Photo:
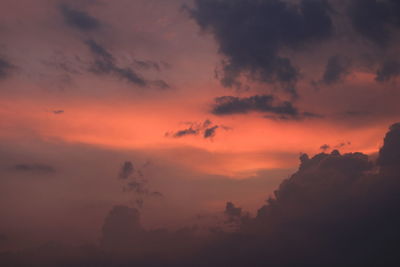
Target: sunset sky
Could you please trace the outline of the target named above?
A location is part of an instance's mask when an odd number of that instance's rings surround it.
[[[0,249],[19,248],[51,240],[61,240],[69,242],[97,242],[104,217],[114,205],[125,205],[139,208],[144,227],[177,227],[216,217],[224,210],[226,202],[231,201],[253,214],[283,181],[297,169],[301,154],[313,155],[338,149],[341,153],[362,152],[374,158],[382,145],[388,126],[400,120],[398,77],[400,73],[399,40],[399,5],[393,1],[360,0],[316,1],[280,0],[251,1],[243,0],[17,0],[1,0],[0,8],[0,233],[7,237],[0,241]],[[139,175],[145,182],[148,191],[140,199],[127,189],[125,181],[118,175]]]

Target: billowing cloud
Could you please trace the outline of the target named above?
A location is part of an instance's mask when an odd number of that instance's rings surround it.
[[[397,248],[400,237],[398,226],[400,219],[397,209],[399,202],[398,194],[400,187],[399,173],[400,159],[400,124],[393,124],[386,136],[376,163],[366,155],[358,152],[342,154],[336,149],[329,154],[321,153],[311,157],[305,154],[300,157],[301,163],[297,172],[282,182],[275,192],[259,210],[254,218],[243,216],[243,211],[231,202],[226,203],[224,214],[238,223],[237,228],[225,230],[220,227],[212,227],[206,236],[199,235],[196,227],[182,228],[176,231],[169,231],[165,229],[149,230],[141,225],[139,210],[123,205],[115,205],[106,216],[102,229],[102,237],[100,246],[91,247],[90,252],[81,248],[77,254],[70,254],[72,247],[60,247],[55,251],[53,245],[33,252],[28,250],[17,253],[0,254],[0,260],[10,265],[22,262],[40,262],[45,258],[47,263],[64,262],[74,266],[84,262],[90,265],[113,263],[146,266],[187,266],[195,261],[198,266],[259,266],[267,263],[273,266],[340,266],[344,263],[356,266],[378,265],[397,266],[399,262]],[[52,258],[48,255],[59,255]]]
[[[400,26],[400,22],[399,18],[400,14],[400,3],[395,0],[386,0],[382,1],[378,0],[352,0],[351,5],[349,9],[349,13],[353,27],[360,35],[376,44],[380,46],[385,46],[392,42],[396,35],[396,31]]]
[[[238,82],[239,75],[243,74],[253,80],[270,83],[277,82],[286,84],[285,88],[292,94],[297,94],[293,86],[299,77],[299,70],[294,66],[289,58],[281,55],[283,49],[300,49],[312,43],[327,39],[332,35],[333,27],[330,15],[330,9],[327,1],[311,1],[303,0],[297,5],[293,5],[281,0],[256,1],[238,0],[233,1],[227,0],[220,1],[206,0],[196,0],[194,8],[190,10],[192,16],[202,29],[213,34],[219,46],[219,52],[227,58],[224,62],[222,83],[226,86],[232,86]]]

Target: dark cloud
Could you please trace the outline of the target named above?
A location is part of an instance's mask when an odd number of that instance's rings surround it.
[[[64,18],[66,23],[70,26],[80,30],[83,31],[91,31],[100,28],[101,24],[98,19],[97,19],[86,12],[81,10],[75,9],[65,4],[59,6],[59,8]]]
[[[389,81],[394,78],[400,75],[400,62],[396,60],[394,60],[384,61],[381,67],[377,72],[376,77],[376,81],[380,82],[384,82]]]
[[[53,166],[42,164],[18,164],[13,167],[13,168],[15,171],[24,172],[35,172],[46,173],[50,173],[55,172],[55,170]]]
[[[394,174],[399,175],[400,169],[400,123],[396,123],[398,124],[393,124],[390,128],[390,130],[385,137],[383,146],[380,150],[378,161],[379,166],[384,169],[390,169],[395,168],[392,170]]]
[[[173,137],[177,138],[189,135],[196,135],[200,132],[199,131],[198,129],[188,128],[186,129],[177,131],[177,132],[173,134]]]
[[[7,78],[9,76],[10,72],[13,68],[13,65],[6,60],[2,58],[0,58],[0,80],[3,79]]]
[[[141,87],[146,87],[149,83],[144,79],[132,69],[128,67],[124,68],[120,67],[116,64],[115,60],[112,54],[108,52],[105,48],[93,40],[89,40],[85,42],[91,52],[95,55],[96,59],[92,68],[92,71],[97,74],[110,74],[124,79],[131,83]]]
[[[334,84],[342,80],[349,72],[348,73],[349,67],[349,61],[344,58],[340,56],[337,55],[335,56],[330,57],[327,63],[325,71],[322,78],[322,82],[323,82],[328,85]]]
[[[251,112],[256,112],[272,114],[266,117],[280,120],[299,119],[309,117],[320,117],[319,115],[308,112],[301,113],[291,102],[285,101],[282,102],[277,100],[273,95],[254,95],[254,96],[239,98],[241,97],[228,96],[224,96],[216,98],[212,113],[216,115],[222,115],[245,114]]]
[[[400,3],[396,0],[352,0],[349,10],[350,18],[353,26],[356,31],[365,38],[380,46],[386,46],[391,42],[396,35],[396,31],[400,26]]]
[[[187,136],[196,136],[202,133],[202,137],[205,139],[211,138],[215,136],[218,129],[220,128],[225,130],[229,130],[231,128],[221,125],[216,125],[211,121],[207,119],[203,122],[200,123],[196,122],[186,122],[189,126],[188,128],[176,131],[177,132],[167,132],[164,136],[169,137],[179,138]]]
[[[314,42],[327,39],[332,35],[333,27],[330,15],[330,8],[327,1],[320,1],[304,0],[297,4],[290,4],[284,1],[276,0],[259,1],[255,0],[222,0],[218,1],[210,0],[196,0],[194,8],[189,10],[191,15],[202,29],[213,34],[219,46],[219,52],[225,56],[222,83],[226,86],[234,86],[240,74],[244,74],[253,80],[270,83],[279,82],[286,84],[285,88],[292,94],[297,95],[293,86],[299,77],[299,71],[292,63],[290,59],[279,54],[284,49],[293,49],[298,50]]]
[[[320,149],[324,151],[326,151],[330,149],[330,146],[327,144],[325,144],[321,146]]]
[[[360,153],[352,153],[342,154],[336,149],[329,154],[321,153],[311,157],[305,154],[301,156],[299,169],[291,176],[282,182],[274,193],[258,211],[255,217],[246,217],[241,208],[236,207],[232,202],[227,202],[224,214],[229,218],[233,218],[236,228],[229,228],[227,232],[219,226],[211,227],[206,237],[197,235],[197,227],[189,227],[170,232],[166,229],[150,230],[144,228],[141,223],[139,210],[126,206],[114,206],[104,220],[100,247],[93,246],[90,250],[79,248],[80,253],[71,254],[72,248],[59,246],[57,250],[52,246],[31,251],[23,251],[16,253],[0,254],[0,262],[9,266],[18,266],[18,262],[22,266],[31,266],[40,261],[42,256],[48,260],[46,264],[37,264],[37,266],[58,266],[63,264],[67,266],[194,266],[243,266],[263,266],[267,264],[273,266],[399,266],[398,252],[400,215],[398,212],[400,183],[400,123],[391,126],[386,136],[377,161],[372,161],[367,155]]]
[[[215,126],[214,126],[210,128],[205,129],[204,134],[204,138],[211,138],[215,136],[216,132],[216,130],[220,127],[217,125]]]

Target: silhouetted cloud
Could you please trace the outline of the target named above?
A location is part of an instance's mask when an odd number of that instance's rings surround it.
[[[360,35],[376,44],[380,46],[386,46],[392,41],[396,35],[395,29],[400,27],[400,3],[396,0],[386,0],[382,1],[378,0],[352,0],[349,10],[350,19],[354,28]]]
[[[220,127],[217,125],[206,129],[205,128],[204,134],[204,138],[210,138],[215,136],[216,132],[216,130]]]
[[[120,205],[114,206],[104,220],[100,247],[73,249],[67,246],[48,246],[33,250],[26,250],[15,253],[0,253],[0,262],[7,266],[26,265],[54,266],[63,263],[69,266],[129,266],[190,266],[194,263],[198,266],[263,266],[267,264],[274,266],[399,266],[398,252],[400,216],[398,212],[400,183],[400,122],[391,126],[385,137],[377,162],[372,161],[367,155],[360,153],[341,154],[337,149],[328,154],[322,153],[310,157],[306,154],[301,155],[299,169],[290,177],[282,182],[276,191],[258,211],[256,216],[252,218],[243,214],[242,209],[237,207],[231,202],[227,202],[224,213],[236,227],[225,230],[218,225],[211,227],[207,237],[197,235],[195,227],[184,228],[171,232],[165,229],[151,230],[145,229],[140,223],[140,213],[138,209]]]
[[[70,26],[80,30],[83,31],[91,31],[100,28],[101,24],[97,19],[86,12],[81,10],[75,9],[65,4],[61,4],[59,8],[64,18],[66,23]]]
[[[272,114],[265,117],[269,118],[281,120],[299,119],[307,117],[320,117],[319,115],[308,112],[300,112],[291,102],[287,101],[280,101],[276,99],[273,95],[254,95],[254,96],[239,98],[241,97],[228,96],[224,96],[216,98],[212,113],[216,115],[222,115],[245,114],[251,112],[256,112]]]
[[[229,130],[231,128],[221,125],[216,125],[211,121],[207,119],[206,121],[200,123],[196,122],[187,122],[188,126],[190,127],[184,129],[173,132],[167,132],[164,136],[169,137],[179,138],[187,136],[195,136],[201,134],[204,139],[212,138],[216,135],[216,131],[220,128],[225,130]]]
[[[330,15],[330,8],[327,1],[312,1],[304,0],[297,4],[290,4],[284,1],[278,0],[259,1],[253,0],[222,0],[218,1],[210,0],[195,0],[194,8],[190,9],[190,14],[202,29],[213,34],[219,46],[219,52],[227,58],[223,63],[224,67],[224,75],[221,80],[224,85],[229,87],[238,83],[238,78],[242,73],[253,80],[270,83],[275,82],[283,83],[288,92],[296,96],[294,84],[299,77],[299,70],[294,66],[289,58],[279,55],[283,49],[300,49],[314,42],[327,39],[332,35],[333,27]]]
[[[400,75],[400,62],[396,60],[388,60],[390,61],[385,61],[377,72],[376,77],[376,81],[381,82],[385,82],[390,80]]]
[[[321,146],[320,149],[324,151],[326,151],[330,149],[330,146],[327,144],[325,144]]]

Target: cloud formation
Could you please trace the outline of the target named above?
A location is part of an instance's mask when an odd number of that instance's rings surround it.
[[[196,122],[187,122],[188,126],[190,127],[184,129],[173,132],[168,132],[164,135],[167,137],[179,138],[189,136],[196,136],[201,134],[201,136],[205,139],[210,139],[214,137],[215,137],[216,133],[219,128],[226,130],[230,129],[229,128],[225,126],[221,125],[216,125],[211,121],[207,119],[203,122],[200,123]]]
[[[395,0],[387,0],[383,1],[377,0],[352,0],[349,9],[349,15],[354,29],[362,36],[366,39],[380,46],[386,46],[391,43],[396,35],[396,32],[400,26],[400,22],[399,18],[400,14],[400,3]]]
[[[336,150],[329,154],[321,153],[311,157],[305,154],[300,157],[301,162],[297,172],[282,182],[274,193],[258,211],[256,217],[245,217],[243,211],[231,202],[226,203],[224,214],[235,222],[237,227],[227,231],[217,225],[205,236],[197,235],[196,227],[182,228],[176,231],[169,231],[165,229],[151,230],[145,229],[140,222],[140,213],[138,209],[120,205],[115,205],[106,216],[102,229],[102,237],[100,246],[91,248],[90,253],[82,248],[78,250],[71,247],[51,246],[31,251],[27,250],[17,253],[0,254],[0,262],[12,265],[19,263],[46,262],[40,266],[54,266],[54,262],[68,263],[71,267],[84,263],[91,266],[135,265],[144,266],[187,266],[194,262],[198,266],[264,266],[266,262],[272,266],[341,266],[345,265],[358,266],[397,266],[399,262],[397,250],[400,234],[398,227],[400,220],[398,212],[400,183],[400,123],[391,126],[386,136],[377,161],[373,161],[366,155],[358,152],[343,154]]]
[[[294,66],[289,58],[281,55],[282,50],[287,49],[297,50],[330,37],[333,31],[333,27],[330,15],[330,8],[327,1],[312,1],[302,0],[299,4],[293,5],[281,0],[256,1],[238,0],[233,1],[227,0],[217,1],[209,0],[196,0],[194,8],[190,9],[190,13],[193,18],[203,30],[212,33],[219,46],[219,52],[227,58],[223,63],[223,76],[221,80],[224,85],[230,87],[238,83],[239,75],[244,75],[253,80],[270,83],[278,82],[284,84],[284,88],[293,95],[297,95],[294,86],[299,77],[299,70]]]
[[[318,117],[318,115],[307,112],[300,112],[291,102],[287,101],[282,102],[277,99],[272,95],[255,95],[253,96],[240,98],[240,97],[229,96],[225,96],[219,97],[215,99],[215,103],[211,111],[213,114],[221,116],[224,115],[245,114],[251,112],[257,112],[269,114],[268,117],[281,120],[294,119],[299,119],[309,117]]]

